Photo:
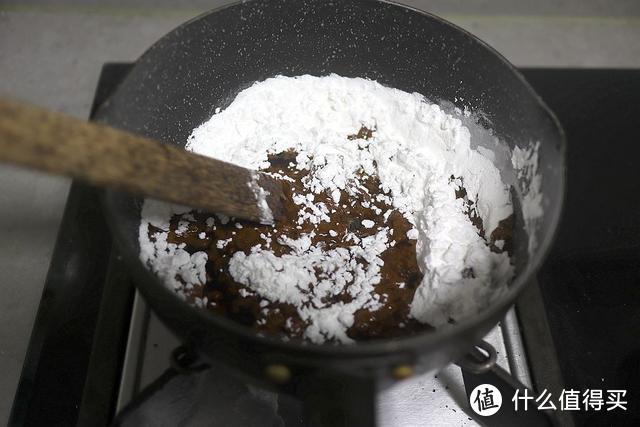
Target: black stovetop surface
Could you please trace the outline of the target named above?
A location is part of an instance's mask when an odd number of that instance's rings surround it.
[[[638,114],[640,107],[640,70],[522,69],[525,76],[557,115],[568,137],[568,191],[562,220],[554,246],[538,276],[539,286],[565,387],[583,391],[587,389],[628,389],[629,411],[573,413],[577,425],[640,425],[640,411],[637,394],[640,390],[640,148]],[[114,252],[101,214],[97,190],[75,183],[71,190],[30,343],[10,420],[11,425],[103,425],[112,418],[126,340],[132,288]],[[98,105],[127,72],[127,64],[109,64],[103,69],[94,106]],[[545,378],[534,370],[533,377]]]
[[[526,77],[559,118],[565,130],[568,142],[567,175],[567,194],[562,219],[553,248],[538,276],[550,326],[566,387],[583,391],[587,389],[628,389],[629,412],[576,413],[576,424],[619,425],[624,421],[640,426],[640,236],[640,70],[524,70]]]

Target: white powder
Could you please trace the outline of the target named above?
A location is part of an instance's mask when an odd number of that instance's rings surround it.
[[[194,130],[187,143],[187,149],[252,169],[268,168],[267,155],[293,149],[298,153],[296,168],[311,171],[303,182],[310,195],[294,195],[294,203],[300,206],[299,224],[329,221],[327,205],[314,201],[313,194],[327,193],[337,204],[341,190],[352,196],[363,190],[358,181],[359,174],[378,175],[384,193],[377,197],[398,209],[415,227],[406,234],[409,239],[417,239],[417,259],[424,276],[411,305],[411,315],[420,321],[439,326],[475,313],[504,289],[512,274],[508,254],[490,252],[487,242],[498,223],[513,214],[508,188],[502,181],[488,150],[478,151],[471,148],[469,131],[459,120],[426,101],[421,95],[388,88],[369,80],[332,75],[324,77],[303,76],[292,78],[281,76],[257,83],[239,94],[231,105]],[[302,319],[310,323],[304,335],[314,343],[332,339],[349,342],[346,331],[353,323],[353,312],[364,307],[374,310],[380,306],[380,297],[372,291],[380,280],[381,254],[390,246],[388,236],[394,232],[385,228],[378,231],[376,235],[361,239],[350,232],[343,238],[353,246],[331,250],[311,244],[311,236],[279,241],[292,249],[292,253],[279,256],[256,245],[249,255],[239,251],[233,255],[229,267],[232,277],[268,300],[295,304]],[[147,228],[148,223],[167,225],[169,212],[153,213],[146,202],[140,233],[143,260],[165,278],[176,272],[163,242],[149,242]],[[456,197],[455,190],[463,186],[484,226],[486,240],[481,237],[467,215],[465,201]],[[341,293],[350,282],[347,291],[354,299],[349,303],[324,303],[325,297]],[[362,126],[374,130],[372,139],[347,142],[344,136],[356,134]],[[203,263],[191,268],[197,273],[185,283],[199,283],[204,272]]]
[[[532,255],[536,248],[537,244],[535,229],[539,220],[543,214],[541,184],[541,177],[538,172],[538,156],[539,142],[538,142],[523,149],[516,146],[513,151],[511,159],[512,165],[516,172],[519,181],[522,194],[521,201],[522,213],[525,224],[524,226],[529,238],[528,247],[529,254]]]
[[[149,265],[158,276],[169,286],[177,291],[179,295],[183,296],[182,291],[190,289],[193,285],[206,283],[206,272],[205,267],[208,257],[205,252],[197,252],[191,255],[184,249],[184,244],[180,245],[167,242],[169,226],[169,221],[173,215],[188,212],[191,208],[147,199],[144,204],[141,214],[141,224],[139,230],[140,258],[144,262]],[[149,224],[165,232],[158,232],[153,235],[153,240],[149,238]]]
[[[414,228],[410,229],[412,230],[407,231],[407,233],[406,234],[408,239],[417,240],[419,236],[419,231]]]
[[[383,261],[378,257],[387,247],[387,229],[382,229],[376,235],[361,239],[358,245],[325,251],[321,245],[312,245],[309,236],[303,236],[298,240],[283,239],[279,242],[292,248],[293,252],[279,257],[256,246],[248,256],[241,252],[236,252],[229,263],[229,270],[233,278],[240,283],[245,284],[270,301],[288,303],[296,305],[302,319],[310,323],[305,332],[305,337],[318,344],[328,339],[335,339],[342,342],[351,342],[345,331],[353,324],[355,312],[361,308],[377,309],[380,305],[374,293],[374,286],[380,282],[380,269]],[[323,302],[326,298],[346,292],[353,298],[351,302],[330,304]],[[358,258],[364,259],[366,263],[357,262]],[[308,291],[313,285],[313,293]]]
[[[219,240],[216,242],[216,246],[218,249],[222,249],[232,240],[230,237],[229,239]]]
[[[258,182],[259,176],[257,173],[253,172],[251,174],[251,180],[247,184],[252,191],[256,199],[258,206],[260,210],[260,219],[263,224],[273,224],[274,220],[273,214],[267,202],[266,198],[270,193],[260,186]]]

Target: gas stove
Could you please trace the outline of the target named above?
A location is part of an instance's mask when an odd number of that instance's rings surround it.
[[[477,425],[469,408],[461,369],[455,365],[451,365],[436,374],[430,373],[405,380],[391,388],[378,392],[377,420],[381,426],[416,426],[430,419],[438,419],[442,425]],[[168,367],[172,351],[181,345],[179,339],[172,334],[151,311],[140,294],[136,292],[118,396],[116,412],[120,412],[147,387],[152,386],[164,373]],[[498,363],[524,384],[530,387],[531,383],[526,355],[516,313],[512,308],[501,323],[484,339],[497,349]],[[223,395],[218,397],[216,406],[235,406],[238,400],[256,397],[255,389],[244,387],[244,383],[229,376],[219,367],[213,367],[206,382],[212,383],[211,389],[223,381],[226,388],[242,388],[244,393],[228,397]],[[156,409],[170,405],[182,408],[190,404],[194,397],[187,393],[177,396],[173,394],[164,397],[145,411],[145,420],[150,426],[166,420],[167,415]],[[279,403],[286,398],[288,411],[295,406],[296,417],[302,413],[301,402],[265,390],[256,395],[268,402],[274,402],[276,412],[282,412]],[[208,408],[213,420],[220,408]],[[282,420],[288,420],[291,414],[277,413]],[[178,424],[180,419],[176,418],[174,422],[166,425]],[[225,397],[230,399],[222,405]]]
[[[524,384],[539,392],[545,388],[557,397],[563,389],[627,389],[629,403],[640,388],[640,339],[636,332],[640,327],[640,288],[636,286],[640,273],[640,169],[633,164],[640,154],[640,146],[634,143],[633,108],[640,104],[640,70],[523,69],[523,73],[558,116],[569,138],[568,193],[564,216],[555,245],[536,282],[531,283],[514,308],[486,338],[498,351],[498,364]],[[136,291],[111,240],[100,207],[100,190],[73,183],[11,415],[10,425],[107,425],[126,408],[138,410],[135,417],[124,418],[123,424],[172,425],[190,417],[184,411],[195,411],[190,402],[204,397],[194,395],[195,385],[207,390],[205,401],[207,420],[235,418],[239,425],[267,425],[266,419],[277,425],[307,425],[298,400],[251,387],[216,366],[180,381],[167,377],[172,352],[182,344],[159,322]],[[378,393],[377,416],[380,426],[447,425],[477,425],[477,417],[469,407],[465,380],[459,367],[450,365],[437,374],[429,373],[406,380]],[[554,412],[555,421],[562,425],[594,423],[639,420],[638,407],[631,404],[624,413],[607,414],[600,412]],[[105,64],[96,92],[92,113],[123,79],[132,64]],[[247,413],[255,413],[258,418],[247,418]]]

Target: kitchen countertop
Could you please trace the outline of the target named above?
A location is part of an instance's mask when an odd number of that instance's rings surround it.
[[[116,0],[97,2],[27,0],[20,3],[0,5],[0,93],[80,117],[87,117],[102,64],[107,61],[129,61],[135,59],[154,41],[177,25],[201,12],[205,3],[212,8],[226,1],[189,1],[179,2],[140,0],[126,3]],[[640,4],[623,0],[613,7],[606,2],[572,0],[556,5],[554,1],[514,8],[505,0],[481,2],[482,7],[453,2],[414,0],[406,3],[438,14],[465,28],[490,44],[518,66],[640,68]],[[0,165],[0,230],[4,231],[0,245],[0,290],[3,295],[0,305],[0,423],[4,424],[8,416],[45,278],[69,186],[68,180]]]

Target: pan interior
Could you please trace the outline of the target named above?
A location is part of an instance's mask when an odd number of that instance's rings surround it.
[[[463,31],[437,18],[389,3],[362,1],[329,2],[317,1],[257,1],[239,3],[204,15],[176,29],[158,42],[142,56],[114,96],[102,106],[97,116],[102,122],[169,143],[184,146],[191,131],[211,117],[216,107],[225,108],[241,90],[255,83],[277,75],[293,76],[307,74],[321,76],[333,73],[347,77],[364,77],[409,92],[416,92],[452,111],[458,109],[472,112],[466,123],[475,139],[483,142],[498,140],[507,153],[517,147],[528,149],[538,142],[544,213],[531,231],[538,243],[536,248],[529,248],[529,235],[525,230],[521,199],[531,183],[516,177],[507,162],[502,169],[504,179],[513,182],[516,276],[509,293],[483,315],[457,327],[461,330],[487,321],[504,310],[538,265],[549,244],[557,222],[563,194],[563,137],[554,118],[517,72],[502,58],[484,44]],[[110,223],[128,258],[135,258],[139,252],[138,237],[141,200],[121,193],[109,192],[106,199]],[[147,271],[137,277],[140,286],[150,290],[163,286]],[[210,315],[209,320],[220,327],[242,330]],[[175,305],[184,304],[177,297]]]

